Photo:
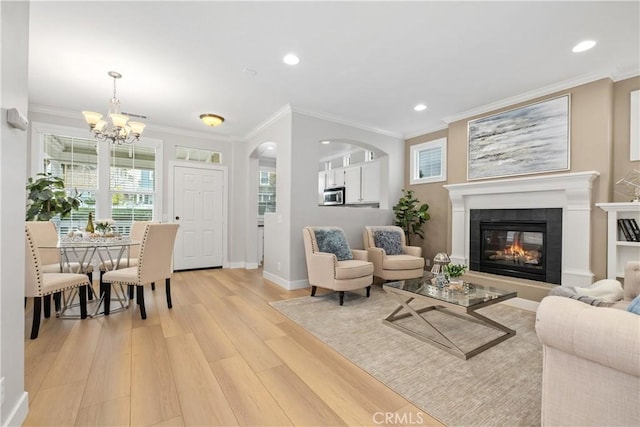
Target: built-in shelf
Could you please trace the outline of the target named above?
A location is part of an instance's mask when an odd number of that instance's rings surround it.
[[[607,277],[611,279],[624,278],[624,270],[625,264],[629,261],[633,261],[640,260],[640,242],[627,241],[618,226],[618,219],[627,218],[634,218],[640,225],[640,202],[624,202],[620,203],[599,203],[595,205],[607,212]]]

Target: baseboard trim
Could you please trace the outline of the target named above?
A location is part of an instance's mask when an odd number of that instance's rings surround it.
[[[26,419],[28,412],[28,404],[29,400],[28,396],[28,392],[24,391],[20,398],[16,404],[11,410],[6,418],[2,420],[2,426],[21,426]]]
[[[526,299],[515,297],[517,298],[510,299],[502,302],[503,304],[533,312],[536,312],[540,302],[533,301]]]
[[[306,288],[310,286],[308,280],[288,281],[282,278],[281,277],[265,271],[263,271],[263,277],[268,280],[282,287],[287,290],[293,290]]]

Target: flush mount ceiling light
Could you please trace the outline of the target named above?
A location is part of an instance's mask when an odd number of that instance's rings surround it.
[[[291,53],[289,53],[283,57],[283,62],[289,65],[297,65],[300,61],[300,59],[295,54]]]
[[[423,111],[427,109],[427,106],[424,104],[417,104],[414,108],[415,111]]]
[[[129,121],[129,116],[125,114],[120,114],[120,102],[116,96],[116,79],[123,77],[120,73],[113,71],[109,71],[108,75],[114,79],[113,84],[113,97],[109,102],[108,112],[106,118],[102,119],[103,115],[99,113],[91,111],[83,111],[84,118],[97,139],[118,144],[130,144],[139,140],[145,126],[145,124],[139,122]]]
[[[221,124],[225,119],[222,117],[218,115],[214,114],[201,114],[199,117],[205,124],[211,127],[215,127]]]
[[[583,52],[592,48],[596,45],[596,42],[591,40],[586,40],[579,43],[573,47],[572,52],[576,53]]]

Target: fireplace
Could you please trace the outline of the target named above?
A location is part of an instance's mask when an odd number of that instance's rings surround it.
[[[562,208],[551,208],[549,209],[471,209],[470,214],[470,261],[469,266],[471,270],[556,284],[561,283],[562,255]]]

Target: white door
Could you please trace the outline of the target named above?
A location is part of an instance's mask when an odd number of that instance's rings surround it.
[[[206,168],[174,166],[173,173],[173,216],[172,221],[179,224],[174,251],[174,269],[178,270],[216,267],[223,266],[226,219],[225,186],[225,170],[213,168]]]

